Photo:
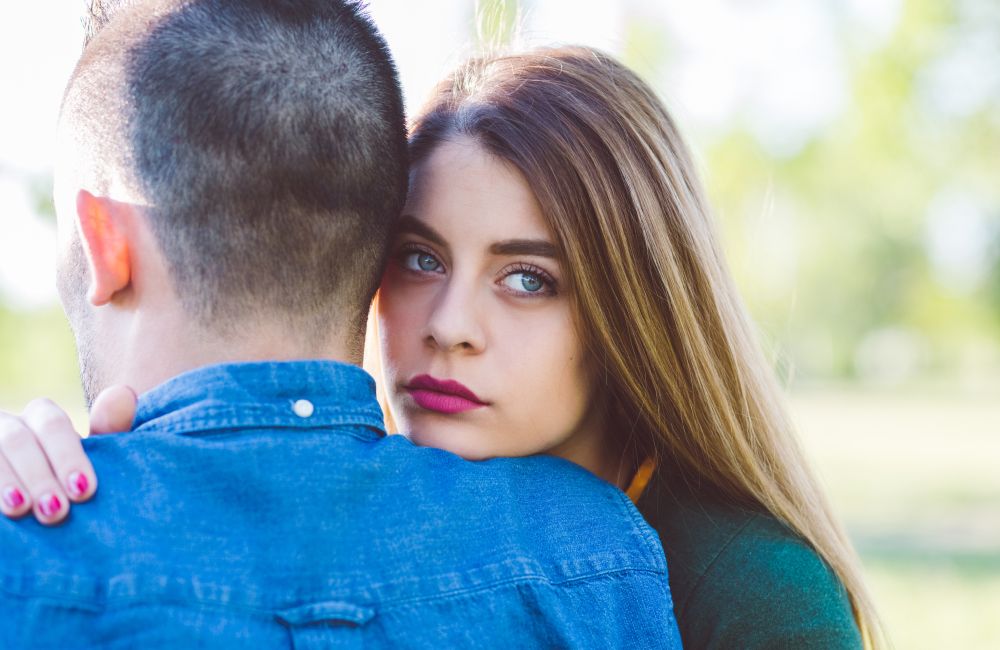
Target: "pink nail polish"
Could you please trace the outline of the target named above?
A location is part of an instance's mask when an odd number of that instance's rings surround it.
[[[24,504],[25,500],[23,495],[18,488],[12,486],[8,486],[3,489],[3,493],[2,497],[4,502],[10,509],[15,510]]]
[[[69,477],[67,481],[67,486],[69,491],[72,496],[81,496],[86,492],[89,486],[89,482],[87,476],[81,472],[73,472]]]
[[[38,505],[39,512],[45,517],[48,518],[52,517],[60,511],[61,507],[61,502],[57,495],[51,493],[42,496],[39,500]]]

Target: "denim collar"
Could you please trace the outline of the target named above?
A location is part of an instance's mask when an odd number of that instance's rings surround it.
[[[234,363],[208,366],[184,373],[171,379],[140,396],[132,431],[137,432],[150,431],[185,434],[197,434],[248,428],[276,428],[289,429],[322,428],[340,425],[357,425],[369,428],[372,438],[385,436],[383,413],[375,397],[374,380],[362,368],[333,361],[310,360],[306,361]]]

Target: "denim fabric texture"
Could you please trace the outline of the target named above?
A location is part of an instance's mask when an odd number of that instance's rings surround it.
[[[323,361],[215,365],[186,373],[141,396],[133,432],[86,439],[84,443],[101,483],[93,502],[74,508],[68,522],[50,530],[29,519],[15,522],[0,517],[0,646],[4,648],[352,648],[356,647],[471,648],[680,648],[663,553],[657,536],[622,492],[571,463],[548,457],[469,462],[445,451],[417,447],[401,436],[386,436],[371,377],[357,367]]]

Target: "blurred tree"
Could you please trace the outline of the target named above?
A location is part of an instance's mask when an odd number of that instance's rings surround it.
[[[82,406],[82,393],[80,389],[74,340],[64,315],[58,305],[43,310],[13,312],[0,305],[0,408],[20,410],[29,399],[45,394],[70,408],[78,411]]]
[[[986,318],[988,291],[996,314],[1000,302],[994,253],[991,273],[981,272],[967,293],[944,283],[928,256],[929,236],[959,239],[958,229],[970,227],[945,213],[945,228],[929,229],[931,205],[946,192],[956,192],[994,216],[1000,214],[998,183],[1000,140],[1000,82],[994,81],[993,94],[964,112],[950,111],[939,95],[954,81],[941,73],[974,32],[1000,44],[1000,11],[984,11],[982,1],[907,0],[893,34],[880,49],[869,51],[850,38],[851,24],[842,25],[840,42],[848,60],[851,101],[830,128],[817,132],[799,152],[786,158],[774,156],[739,122],[707,146],[710,194],[722,218],[727,249],[754,314],[779,347],[792,355],[805,376],[859,377],[871,365],[863,357],[877,353],[880,342],[893,340],[897,346],[911,346],[912,371],[950,366],[956,336],[977,345],[996,340],[996,319]],[[892,339],[881,335],[889,330],[906,334]],[[1000,58],[993,58],[993,70],[1000,70]]]
[[[51,221],[55,222],[55,209],[53,201],[53,178],[51,173],[37,176],[27,179],[28,190],[31,197],[35,214]]]
[[[520,5],[518,0],[477,0],[476,5],[474,24],[476,41],[480,49],[485,51],[496,50],[509,46],[514,42],[519,32],[521,17]]]

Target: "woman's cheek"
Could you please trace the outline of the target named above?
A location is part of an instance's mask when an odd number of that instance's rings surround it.
[[[543,452],[563,442],[574,433],[585,413],[588,389],[581,367],[577,342],[572,330],[567,331],[558,321],[546,327],[536,327],[534,332],[545,332],[545,336],[532,342],[520,340],[510,348],[507,359],[517,359],[517,364],[510,364],[501,376],[508,379],[503,384],[509,392],[505,401],[513,411],[510,415],[510,436],[517,440],[520,455]]]
[[[380,292],[377,316],[378,332],[380,338],[381,360],[384,380],[387,384],[386,389],[390,390],[399,382],[398,369],[407,366],[413,345],[408,339],[418,335],[413,319],[407,322],[406,315],[408,311],[405,299],[405,292],[397,291],[397,287],[390,282],[384,282],[382,291]]]
[[[392,349],[395,344],[415,335],[420,331],[422,324],[419,319],[419,299],[420,291],[401,277],[402,271],[398,269],[390,269],[385,275],[380,289],[378,314],[380,334]]]

